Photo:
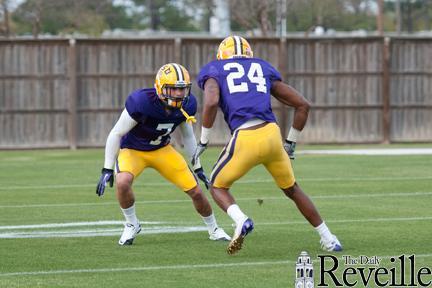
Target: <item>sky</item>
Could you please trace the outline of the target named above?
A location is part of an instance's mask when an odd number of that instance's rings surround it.
[[[12,11],[16,9],[19,5],[25,1],[26,0],[10,0],[10,10]]]

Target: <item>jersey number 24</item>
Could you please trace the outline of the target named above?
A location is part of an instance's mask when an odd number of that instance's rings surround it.
[[[227,82],[230,93],[246,92],[250,91],[249,86],[247,81],[241,82],[236,84],[234,81],[241,78],[245,75],[245,70],[243,66],[239,63],[235,62],[231,62],[224,65],[223,67],[225,71],[231,71],[227,76]],[[248,82],[255,85],[256,91],[260,92],[265,93],[267,92],[266,81],[263,75],[262,66],[258,63],[252,62],[248,71],[247,76],[250,82]]]

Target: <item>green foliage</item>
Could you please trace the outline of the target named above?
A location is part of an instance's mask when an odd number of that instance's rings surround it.
[[[169,31],[198,31],[198,27],[196,27],[191,18],[191,17],[186,14],[185,10],[177,7],[168,2],[165,6],[160,8],[161,28],[165,29]]]
[[[422,30],[432,30],[432,1],[428,0],[399,0],[400,13],[401,31],[406,31],[410,32]],[[387,26],[387,30],[391,31],[395,31],[396,29],[397,16],[396,12],[397,8],[396,9],[397,1],[386,1],[384,10],[387,12],[386,15],[388,25]]]
[[[359,4],[355,2],[336,0],[308,0],[295,2],[288,10],[287,21],[288,22],[287,29],[289,31],[306,31],[312,27],[318,25],[342,31],[346,31],[359,29],[374,30],[375,28],[375,15],[371,15],[371,11],[366,8],[360,9]]]
[[[139,26],[136,21],[136,20],[133,16],[133,15],[130,16],[126,14],[125,8],[120,6],[106,5],[105,8],[103,15],[107,24],[110,29],[121,28],[126,28],[124,29],[137,27]]]
[[[78,32],[96,36],[106,29],[113,29],[117,28],[130,29],[150,28],[154,30],[183,31],[209,31],[209,20],[213,13],[214,5],[213,0],[131,0],[132,4],[114,5],[112,0],[25,0],[12,14],[11,30],[17,34],[32,33],[36,34],[41,33],[57,34]],[[319,25],[339,31],[347,31],[361,29],[372,31],[376,31],[376,1],[372,0],[286,0],[287,6],[287,31],[307,31],[315,26]],[[232,31],[243,31],[266,30],[267,35],[273,35],[276,22],[276,0],[229,0]],[[432,29],[432,0],[400,0],[400,18],[402,31],[409,31],[428,30]],[[397,22],[396,7],[397,1],[385,0],[383,23],[385,31],[395,31]]]
[[[154,30],[183,31],[198,31],[199,27],[193,18],[193,15],[189,15],[193,9],[190,9],[189,5],[191,0],[180,1],[170,0],[134,0],[135,5],[140,6],[145,8],[143,15],[145,18],[149,19],[150,24],[149,26]]]
[[[17,26],[17,33],[33,33],[35,28],[41,33],[59,34],[76,32],[96,36],[106,29],[113,28],[129,28],[133,26],[133,19],[128,16],[122,7],[114,6],[110,0],[76,0],[72,1],[64,0],[28,0],[22,4],[18,8],[13,14],[13,18]]]

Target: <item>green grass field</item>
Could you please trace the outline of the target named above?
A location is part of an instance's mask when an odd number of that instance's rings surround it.
[[[255,222],[256,229],[246,240],[244,249],[234,256],[226,255],[226,243],[209,241],[206,231],[179,233],[175,229],[197,229],[204,228],[189,199],[172,185],[167,183],[152,170],[146,170],[134,185],[138,218],[144,223],[144,230],[130,247],[119,247],[117,242],[122,230],[122,218],[113,189],[108,189],[102,199],[96,196],[95,189],[103,162],[103,150],[80,150],[0,151],[0,287],[248,287],[293,287],[295,275],[295,261],[300,252],[306,250],[316,262],[318,255],[329,254],[320,250],[319,237],[302,217],[291,201],[285,198],[264,169],[257,167],[236,184],[232,190],[240,206]],[[345,246],[343,255],[381,256],[385,266],[390,267],[389,256],[416,254],[416,267],[432,266],[432,156],[339,156],[299,155],[293,165],[297,180],[312,199],[329,226]],[[228,233],[232,234],[231,220],[211,201],[219,223]],[[203,163],[208,175],[220,149],[212,148],[203,155]],[[45,225],[54,223],[72,223],[65,225]],[[257,199],[264,199],[263,204],[259,206]],[[112,221],[96,224],[92,222]],[[317,271],[318,263],[314,262]]]

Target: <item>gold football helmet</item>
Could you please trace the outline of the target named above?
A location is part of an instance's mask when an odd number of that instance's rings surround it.
[[[217,54],[217,59],[220,60],[235,58],[243,58],[241,57],[252,58],[253,56],[253,52],[250,45],[247,40],[242,37],[238,36],[229,36],[222,41],[219,46]]]
[[[162,66],[159,70],[156,76],[154,86],[157,92],[159,98],[167,107],[174,108],[181,108],[185,99],[190,95],[191,84],[189,72],[181,65],[176,63],[170,63]]]

